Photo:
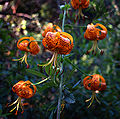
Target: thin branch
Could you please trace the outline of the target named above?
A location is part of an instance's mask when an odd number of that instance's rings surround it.
[[[0,12],[1,15],[10,15],[18,17],[22,17],[32,20],[32,17],[30,15],[23,13],[14,13],[16,14],[4,12]]]

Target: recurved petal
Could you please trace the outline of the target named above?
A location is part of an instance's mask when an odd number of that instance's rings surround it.
[[[74,9],[78,9],[80,6],[79,7],[80,3],[79,0],[71,0],[71,4]]]
[[[86,80],[86,82],[84,83],[84,87],[88,90],[92,90],[91,87],[91,83],[92,79],[90,79]]]
[[[96,40],[97,38],[97,32],[95,26],[92,24],[88,24],[87,27],[86,32],[85,30],[84,37],[88,40]]]
[[[107,33],[107,28],[103,25],[98,23],[94,26],[96,27],[99,26],[103,29],[99,31],[102,32],[100,34],[102,35],[97,36],[100,40],[104,39],[106,37]]]
[[[18,50],[19,48],[22,52],[23,51],[29,52],[29,49],[27,47],[29,43],[29,37],[24,37],[20,39],[19,39],[17,43]]]
[[[105,79],[100,75],[101,85],[100,89],[98,90],[101,91],[105,90],[107,86],[106,83]]]
[[[34,55],[38,54],[40,50],[40,48],[38,44],[33,37],[30,37],[30,42],[29,46],[30,50],[29,52]]]
[[[82,10],[83,9],[88,7],[89,5],[89,0],[88,0],[83,4],[82,4],[81,8],[82,6]],[[85,1],[86,0],[84,0],[84,1]]]

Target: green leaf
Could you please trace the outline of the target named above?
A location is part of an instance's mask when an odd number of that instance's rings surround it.
[[[74,27],[71,25],[67,24],[66,23],[64,27],[67,28],[72,29]]]
[[[49,117],[49,119],[53,119],[53,117],[54,111],[52,111]]]
[[[70,4],[65,4],[65,8],[69,9],[71,7]]]
[[[46,78],[47,76],[37,71],[30,69],[26,69],[26,71],[30,73],[39,77],[43,77]]]
[[[0,115],[1,117],[5,117],[9,115],[12,115],[12,113],[5,113],[7,114]]]
[[[63,18],[63,14],[60,14],[59,17],[61,21]]]
[[[40,93],[44,90],[51,87],[55,87],[56,86],[54,82],[52,80],[50,81],[45,83],[37,88],[37,91]]]
[[[89,75],[85,73],[81,70],[83,69],[81,69],[76,65],[72,63],[70,59],[66,58],[64,58],[64,62],[65,61],[71,64],[71,65],[82,73],[86,75]]]
[[[57,107],[53,107],[53,109],[49,117],[49,119],[53,119],[53,117],[57,110]]]
[[[47,75],[53,75],[53,69],[54,71],[53,66],[50,65],[52,64],[49,65],[45,67],[45,72],[46,70]]]
[[[73,94],[71,93],[69,92],[71,91],[65,90],[64,89],[64,94],[65,98],[64,99],[67,103],[72,104],[70,103],[75,103],[75,98]]]

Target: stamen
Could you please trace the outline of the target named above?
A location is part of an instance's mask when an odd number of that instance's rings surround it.
[[[18,101],[17,108],[15,115],[17,115],[17,114],[19,107],[19,103]]]
[[[88,54],[92,51],[94,50],[95,44],[94,42],[91,49],[87,51]]]
[[[24,106],[21,102],[21,98],[20,100],[19,104],[20,102],[20,106],[22,110],[21,114],[22,113],[24,112],[23,106]]]
[[[25,62],[28,66],[27,59],[28,54],[29,53],[25,52],[24,56],[18,59],[12,59],[12,61],[20,61],[22,63],[25,59]]]
[[[85,102],[87,102],[91,100],[91,101],[87,108],[89,108],[92,104],[95,98],[96,100],[100,105],[100,101],[97,99],[95,91],[93,91],[92,94],[91,98],[86,100]]]
[[[12,110],[10,110],[10,112],[14,111],[16,109],[16,112],[15,115],[17,115],[17,113],[19,108],[19,104],[22,110],[24,109],[22,108],[21,98],[19,96],[16,101],[11,104],[11,105],[8,106],[11,106],[17,103],[17,105]],[[16,108],[17,108],[17,109]]]
[[[87,108],[89,108],[92,104],[94,100],[95,96],[95,92],[93,90],[92,94],[91,101]]]
[[[94,43],[94,49],[93,47],[94,51],[96,51],[97,45],[97,40],[95,40]]]
[[[24,56],[18,59],[12,59],[12,61],[18,61],[22,60]]]
[[[82,8],[80,6],[79,11],[78,13],[80,18],[80,15],[83,19],[84,15],[82,12]]]
[[[97,44],[97,49],[98,49],[101,55],[103,55],[104,51],[105,50],[101,50],[98,46]]]
[[[99,48],[97,44],[97,49],[101,52],[100,48]]]
[[[17,103],[19,98],[17,98],[17,100],[11,104],[7,106],[9,107]]]
[[[95,98],[98,103],[100,104],[100,102],[97,98],[95,93]]]
[[[94,98],[94,97],[93,95],[90,103],[87,108],[88,108],[92,105]]]
[[[17,111],[18,113],[17,109],[15,115],[17,115]]]
[[[57,58],[57,52],[55,54],[54,61],[54,65],[56,68]]]
[[[103,55],[104,54],[104,50],[101,50],[100,54]]]
[[[93,49],[94,53],[92,54],[96,55],[96,49],[98,46],[97,44],[97,40],[95,40],[94,43],[94,48]]]
[[[48,63],[44,64],[38,64],[38,66],[47,66],[52,63],[53,63],[56,53],[54,52],[52,57],[50,61]]]
[[[23,103],[22,106],[29,105],[29,103]]]
[[[80,18],[82,10],[80,6],[78,13],[78,14],[79,24],[80,22]]]
[[[25,54],[25,62],[27,65],[28,66],[29,65],[27,61],[27,57],[28,55],[26,51]]]
[[[11,110],[9,111],[11,112],[15,110],[17,106],[16,106]]]
[[[86,100],[85,101],[85,102],[89,102],[92,98],[92,97]]]
[[[24,54],[24,57],[23,55],[21,62],[20,60],[21,64],[24,60],[26,56],[26,54]]]

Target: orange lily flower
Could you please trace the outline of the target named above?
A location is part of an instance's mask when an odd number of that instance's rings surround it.
[[[43,46],[47,49],[53,52],[54,52],[52,57],[51,59],[47,64],[41,65],[38,64],[38,66],[46,66],[52,63],[54,63],[55,67],[56,67],[57,60],[57,56],[58,54],[62,54],[66,55],[70,53],[73,47],[73,37],[69,34],[65,32],[60,32],[62,33],[58,32],[47,32],[46,36],[45,37],[42,41]]]
[[[24,37],[20,39],[19,39],[17,43],[17,46],[19,50],[24,51],[25,51],[25,53],[23,57],[19,59],[13,59],[13,61],[21,61],[21,63],[25,60],[26,65],[27,63],[27,68],[29,68],[29,65],[27,61],[28,52],[29,52],[34,55],[38,54],[40,50],[40,48],[38,44],[33,37]]]
[[[71,4],[74,9],[78,9],[79,11],[77,16],[79,16],[79,15],[83,17],[84,17],[83,12],[82,14],[82,9],[88,8],[90,0],[71,0]]]
[[[22,103],[21,99],[24,98],[31,98],[33,95],[34,97],[34,95],[36,92],[36,86],[34,85],[29,81],[19,81],[19,82],[15,84],[12,88],[13,92],[17,94],[18,96],[17,100],[8,106],[11,106],[15,104],[17,105],[9,112],[11,112],[15,110],[17,108],[15,115],[17,115],[17,113],[20,106],[22,110],[21,114],[22,113],[24,112],[23,107],[25,104],[26,106],[26,103]]]
[[[85,101],[87,102],[91,100],[90,104],[89,104],[88,108],[92,105],[94,98],[95,98],[98,103],[100,103],[96,96],[96,92],[97,93],[100,91],[102,91],[106,89],[106,82],[104,78],[100,75],[99,74],[95,74],[95,75],[88,76],[83,79],[83,83],[84,87],[88,90],[92,90],[92,97],[89,99]]]
[[[98,39],[99,40],[102,40],[106,37],[107,33],[107,28],[103,25],[98,23],[95,25],[91,24],[93,23],[87,25],[87,29],[84,34],[84,37],[88,40],[92,40],[93,41],[93,45],[91,49],[87,51],[87,54],[89,54],[92,50],[94,54],[95,53],[96,55],[96,48],[100,51],[101,55],[103,54],[103,50],[100,50],[97,44]],[[102,28],[102,30],[96,27],[98,27],[98,26]]]
[[[55,25],[52,24],[54,23],[48,23],[47,25],[43,26],[44,31],[43,31],[42,35],[44,38],[48,31],[49,32],[62,32],[61,28],[59,26]]]

